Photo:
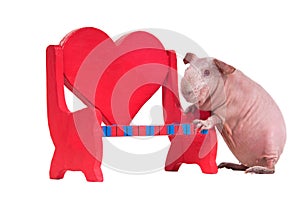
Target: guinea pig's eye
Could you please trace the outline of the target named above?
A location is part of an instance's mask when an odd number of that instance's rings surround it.
[[[206,69],[205,71],[204,69],[204,76],[209,76],[210,75],[210,71]]]
[[[188,91],[187,94],[188,95],[190,96],[193,92],[194,91]]]

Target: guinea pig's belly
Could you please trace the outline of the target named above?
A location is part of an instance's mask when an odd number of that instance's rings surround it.
[[[226,139],[231,140],[232,144],[231,143],[229,147],[232,152],[239,161],[243,164],[247,166],[252,166],[257,165],[260,160],[264,155],[265,154],[266,142],[265,143],[267,132],[266,133],[265,130],[260,129],[255,126],[247,121],[240,120],[234,125],[230,125],[230,122],[228,125],[232,132],[231,138],[227,139],[226,135],[223,136],[226,141]],[[232,128],[230,127],[235,126]]]

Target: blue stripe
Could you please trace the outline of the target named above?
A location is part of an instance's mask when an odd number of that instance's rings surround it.
[[[146,135],[149,136],[154,136],[154,126],[146,126]]]
[[[107,129],[106,126],[102,126],[103,136],[104,137],[106,137],[106,133]]]
[[[182,126],[184,135],[190,135],[191,134],[190,125],[188,124],[183,124]]]
[[[104,137],[110,137],[111,135],[111,126],[102,126],[103,136]]]
[[[109,137],[111,136],[111,132],[112,132],[111,126],[107,126],[106,131],[106,136]]]
[[[208,134],[208,130],[207,129],[203,129],[201,132],[201,134]]]
[[[175,131],[174,125],[168,125],[167,128],[167,133],[170,135],[174,135]]]
[[[124,132],[124,136],[132,136],[132,126],[124,126],[123,128]]]

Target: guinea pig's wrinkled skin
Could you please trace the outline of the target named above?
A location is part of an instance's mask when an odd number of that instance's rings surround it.
[[[194,104],[187,108],[186,112],[192,111],[196,108],[213,112],[212,116],[205,121],[196,119],[194,122],[197,128],[204,129],[209,129],[216,126],[230,149],[237,159],[240,161],[241,165],[230,163],[220,163],[219,168],[224,167],[236,170],[244,170],[248,173],[274,173],[276,164],[283,150],[286,139],[286,130],[283,117],[277,105],[271,97],[261,86],[250,79],[240,71],[229,65],[216,59],[210,58],[199,58],[195,55],[188,52],[184,59],[184,63],[190,63],[190,65],[186,70],[181,82],[181,91],[185,99]]]

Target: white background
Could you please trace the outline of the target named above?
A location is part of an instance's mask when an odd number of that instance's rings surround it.
[[[1,155],[0,174],[0,198],[15,198],[19,197],[44,198],[160,198],[207,198],[226,197],[253,198],[294,196],[299,198],[299,137],[299,90],[300,80],[299,76],[300,16],[298,1],[250,1],[246,3],[239,1],[162,1],[86,1],[28,1],[1,1],[0,6],[0,89],[1,93],[0,104],[0,151]],[[288,136],[285,150],[276,168],[276,175],[246,175],[241,172],[222,170],[216,175],[204,175],[196,165],[183,165],[178,173],[160,171],[145,175],[131,175],[120,173],[103,166],[104,183],[87,183],[80,172],[68,172],[62,181],[49,180],[48,175],[49,166],[54,148],[48,130],[46,112],[45,50],[48,44],[58,44],[64,35],[72,30],[86,26],[97,27],[112,36],[131,30],[143,28],[162,28],[172,30],[185,35],[200,44],[210,56],[216,57],[238,68],[265,88],[273,97],[281,109],[285,118]],[[224,144],[223,140],[219,139],[218,161],[236,161]]]

